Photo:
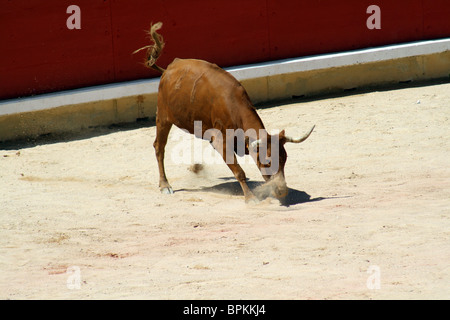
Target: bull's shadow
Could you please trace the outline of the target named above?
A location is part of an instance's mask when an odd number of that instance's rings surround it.
[[[175,191],[203,192],[207,192],[230,195],[237,196],[242,196],[244,195],[241,187],[238,181],[229,181],[212,186],[208,187],[204,187],[197,189],[181,189]],[[305,192],[290,188],[288,188],[288,194],[284,198],[278,199],[281,205],[288,207],[292,205],[323,200],[324,198],[321,197],[317,198],[311,198],[311,196]],[[256,190],[264,184],[264,182],[254,181],[247,181],[247,184],[252,191]],[[254,192],[257,196],[259,200],[263,200],[269,197],[269,195],[263,195],[257,192]],[[220,178],[226,180],[230,179],[234,180],[234,178]]]

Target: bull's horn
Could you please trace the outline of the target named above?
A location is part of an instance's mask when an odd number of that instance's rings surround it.
[[[252,142],[251,142],[250,146],[253,150],[254,149],[262,143],[262,141],[263,140],[260,139],[256,140]]]
[[[315,124],[310,130],[310,131],[303,136],[301,137],[296,138],[286,137],[286,142],[296,143],[300,143],[306,140],[310,135],[311,134],[315,127]]]

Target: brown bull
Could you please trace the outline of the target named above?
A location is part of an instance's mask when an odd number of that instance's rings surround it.
[[[159,168],[160,179],[159,184],[162,193],[174,193],[166,177],[164,166],[164,154],[168,136],[172,125],[184,129],[200,138],[207,136],[212,145],[222,156],[241,186],[246,200],[257,200],[247,185],[245,173],[237,162],[235,153],[241,156],[245,154],[252,154],[265,180],[270,183],[274,195],[279,198],[285,196],[288,190],[285,182],[284,169],[287,157],[284,146],[286,142],[300,143],[309,137],[314,127],[301,138],[293,139],[286,136],[284,130],[277,135],[271,136],[267,133],[262,122],[242,85],[229,73],[215,65],[205,61],[192,59],[175,59],[165,70],[155,64],[164,46],[163,38],[156,31],[161,28],[162,22],[151,26],[150,34],[155,44],[143,48],[148,48],[146,66],[162,73],[159,86],[157,114],[156,121],[157,131],[154,146]],[[238,153],[237,140],[238,135],[229,135],[230,130],[236,132],[240,130],[245,132],[243,143],[244,147]],[[195,127],[194,123],[201,123],[201,134]],[[212,134],[206,135],[206,131],[215,129]],[[229,145],[233,151],[230,158]]]

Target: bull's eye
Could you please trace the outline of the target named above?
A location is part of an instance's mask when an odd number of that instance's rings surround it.
[[[270,166],[271,162],[272,161],[268,158],[267,158],[262,161],[262,165],[266,166]]]

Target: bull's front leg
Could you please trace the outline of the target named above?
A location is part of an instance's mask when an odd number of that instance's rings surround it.
[[[247,202],[255,202],[259,201],[257,199],[248,186],[245,173],[241,167],[237,162],[236,156],[234,156],[234,163],[227,163],[228,166],[233,173],[235,177],[238,181],[239,182],[244,194],[245,200]]]
[[[238,164],[236,156],[234,152],[234,148],[227,148],[225,143],[224,143],[221,135],[213,137],[211,143],[214,148],[220,153],[225,162],[233,173],[235,177],[238,181],[243,191],[246,202],[258,202],[258,200],[252,192],[248,186],[245,173],[239,164]],[[227,156],[227,151],[232,153]]]

